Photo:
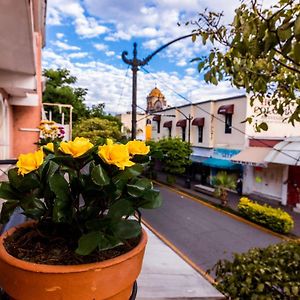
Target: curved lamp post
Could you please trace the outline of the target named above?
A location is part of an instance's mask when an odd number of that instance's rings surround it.
[[[127,58],[128,52],[123,50],[122,55],[122,60],[127,64],[131,66],[132,74],[133,72],[132,81],[132,134],[131,138],[133,141],[136,137],[136,118],[137,96],[137,70],[138,72],[140,66],[143,66],[147,64],[152,58],[154,56],[162,50],[172,44],[180,40],[190,37],[191,37],[195,34],[189,34],[175,39],[164,45],[159,48],[142,60],[138,59],[137,56],[137,43],[132,44],[134,48],[133,51],[133,56],[132,60]]]

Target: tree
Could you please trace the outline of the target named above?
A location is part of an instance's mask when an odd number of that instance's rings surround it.
[[[46,78],[46,86],[45,90],[43,94],[43,102],[69,104],[73,106],[73,121],[76,122],[80,118],[86,116],[88,112],[87,108],[84,102],[88,90],[78,87],[73,87],[77,80],[77,78],[71,75],[69,70],[65,69],[44,69],[43,74]],[[60,122],[58,109],[54,108],[53,111],[53,118],[56,122]],[[68,121],[68,114],[65,115]]]
[[[213,179],[213,184],[215,188],[215,195],[221,199],[221,202],[223,206],[227,206],[228,202],[228,190],[235,190],[236,186],[236,179],[233,175],[228,175],[226,171],[221,171],[217,173],[217,174]]]
[[[99,118],[92,118],[88,119],[83,119],[77,122],[73,129],[73,137],[82,137],[89,138],[91,142],[95,144],[98,143],[103,144],[107,138],[111,138],[114,140],[121,141],[122,136],[119,125],[117,122]]]
[[[171,174],[177,174],[179,175],[184,173],[186,169],[186,166],[190,165],[191,161],[189,157],[191,153],[190,145],[186,142],[185,142],[178,138],[170,138],[166,139],[162,139],[158,141],[158,146],[156,150],[160,150],[163,154],[162,161],[164,165],[164,170]]]
[[[276,113],[282,116],[287,111],[289,112],[287,120],[293,124],[300,121],[300,99],[299,95],[300,89],[300,2],[293,0],[280,0],[277,4],[266,9],[255,0],[251,0],[247,2],[242,1],[240,6],[235,11],[234,21],[228,26],[222,24],[223,13],[210,12],[206,10],[199,14],[199,20],[190,22],[194,26],[192,40],[195,41],[200,36],[204,45],[210,40],[212,46],[208,56],[198,57],[193,61],[199,61],[198,68],[199,72],[204,72],[205,81],[216,85],[224,79],[230,80],[233,85],[239,88],[245,88],[247,93],[251,93],[251,105],[255,101],[263,102],[268,97]],[[256,130],[267,130],[269,126],[265,123],[256,124]],[[247,117],[247,121],[251,123],[254,117],[265,114],[261,111],[255,115]]]

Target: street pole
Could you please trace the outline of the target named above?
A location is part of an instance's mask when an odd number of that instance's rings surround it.
[[[154,56],[165,48],[174,43],[178,41],[186,38],[191,37],[196,34],[190,34],[178,38],[174,40],[173,40],[159,48],[142,60],[141,60],[137,58],[137,43],[132,44],[134,48],[133,51],[133,56],[132,60],[127,58],[128,52],[123,50],[122,55],[122,60],[127,64],[131,66],[132,74],[133,78],[132,83],[132,131],[131,138],[132,140],[136,139],[136,122],[137,124],[136,118],[137,96],[137,70],[138,72],[140,66],[143,66],[147,64],[152,58]]]

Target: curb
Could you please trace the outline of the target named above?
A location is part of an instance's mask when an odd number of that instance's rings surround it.
[[[201,275],[208,281],[212,284],[216,283],[215,282],[214,278],[211,276],[203,269],[197,265],[189,258],[179,249],[170,241],[151,226],[148,222],[143,219],[142,218],[142,223],[151,231],[165,244],[169,247],[178,255],[188,264],[197,272]]]
[[[227,215],[236,220],[249,225],[266,233],[270,234],[283,240],[290,241],[295,241],[300,240],[299,238],[295,239],[294,239],[273,231],[260,225],[259,225],[239,216],[236,214],[229,212],[217,207],[216,206],[197,197],[179,189],[174,187],[172,187],[162,182],[155,180],[151,180],[156,184],[165,187],[182,195],[192,200],[212,209],[219,212]]]

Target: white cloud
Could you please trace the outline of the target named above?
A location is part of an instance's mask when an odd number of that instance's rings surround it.
[[[80,47],[76,46],[69,45],[66,43],[58,40],[54,42],[51,43],[54,45],[60,48],[60,49],[73,51],[80,50]]]
[[[73,58],[77,59],[86,57],[87,55],[88,57],[88,52],[78,52],[69,54],[68,55],[69,58]]]
[[[92,45],[96,48],[94,49],[97,49],[99,51],[105,51],[109,48],[108,47],[106,44],[100,43],[96,43]]]
[[[131,110],[132,87],[131,70],[127,72],[127,68],[122,69],[97,61],[90,61],[82,63],[78,62],[73,63],[67,54],[58,54],[49,49],[43,51],[43,63],[44,67],[61,68],[68,68],[74,76],[78,78],[77,85],[88,89],[87,99],[87,104],[90,105],[100,102],[105,102],[105,111],[113,113],[119,113]],[[188,102],[179,97],[173,92],[175,91],[193,102],[197,102],[209,99],[221,98],[241,94],[241,91],[232,88],[229,82],[221,82],[218,86],[208,85],[196,75],[191,76],[192,70],[190,69],[182,78],[175,72],[170,73],[164,72],[153,72],[149,75],[142,72],[138,72],[137,100],[139,106],[146,108],[146,97],[156,84],[165,96],[169,105],[174,106],[186,104]]]
[[[114,56],[115,54],[115,52],[113,51],[107,51],[105,52],[106,56]]]
[[[87,17],[83,7],[80,0],[52,0],[48,2],[48,25],[62,25],[64,20],[66,23],[66,18],[70,18],[73,20],[73,24],[75,28],[75,32],[80,36],[84,38],[92,38],[108,32],[108,28],[105,26],[99,23],[99,21],[93,17]]]
[[[57,33],[56,32],[56,36],[58,39],[62,39],[64,37],[64,33],[59,33],[61,32]]]

